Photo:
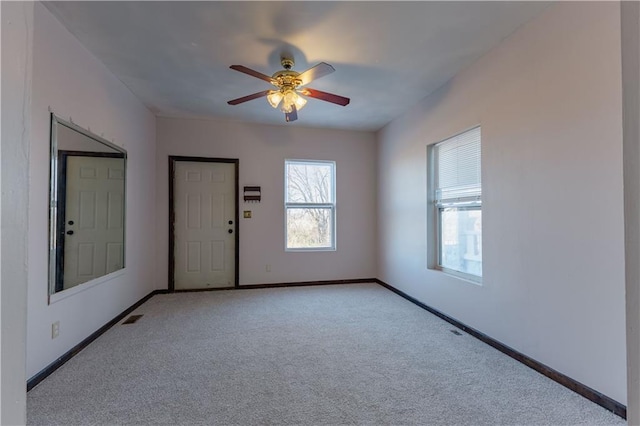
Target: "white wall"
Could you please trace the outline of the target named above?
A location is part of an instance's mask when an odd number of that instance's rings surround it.
[[[2,178],[2,215],[1,226],[2,240],[1,277],[2,283],[0,292],[1,304],[0,398],[0,425],[16,425],[26,423],[25,361],[27,317],[26,313],[27,297],[27,213],[28,209],[29,143],[31,108],[33,23],[33,2],[2,2],[0,6],[2,17],[2,106],[1,158]]]
[[[158,288],[167,288],[168,226],[168,155],[232,158],[239,158],[239,183],[241,190],[244,185],[258,185],[262,187],[262,203],[239,203],[240,210],[252,210],[252,219],[240,219],[240,285],[285,282],[369,278],[375,277],[375,219],[375,141],[373,133],[250,124],[226,121],[157,118],[157,239],[157,263],[164,266],[159,269]],[[329,160],[336,160],[337,198],[337,252],[284,252],[284,162],[285,158]],[[267,264],[271,265],[271,272],[264,271]],[[265,108],[270,108],[265,100]]]
[[[622,403],[626,403],[625,312],[621,109],[620,6],[614,2],[584,3],[561,2],[550,7],[413,109],[378,132],[378,240],[378,274],[379,278],[431,306]],[[427,268],[426,146],[478,124],[482,125],[483,205],[483,286],[479,286]]]
[[[154,250],[149,243],[154,239],[155,217],[155,118],[123,84],[118,80],[68,32],[42,4],[36,3],[34,25],[33,78],[29,208],[29,228],[27,378],[31,377],[155,288]],[[75,123],[122,146],[128,151],[126,223],[126,270],[110,275],[111,279],[97,280],[97,285],[87,285],[68,291],[75,294],[47,305],[49,163],[49,107],[59,116],[67,120],[71,117]],[[60,320],[60,335],[56,340],[51,340],[51,323]]]
[[[629,425],[640,425],[640,190],[640,19],[640,2],[622,2],[621,6],[623,110],[623,133],[625,224],[626,279],[627,358],[628,368],[627,378],[628,400],[627,418]]]

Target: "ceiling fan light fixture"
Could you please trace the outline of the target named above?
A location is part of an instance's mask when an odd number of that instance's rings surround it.
[[[300,110],[306,105],[307,101],[306,99],[301,96],[297,94],[296,93],[296,98],[294,103],[295,103],[297,110]]]
[[[283,95],[280,91],[273,90],[267,95],[267,99],[270,105],[274,108],[278,108],[278,107],[284,96]]]
[[[294,105],[298,111],[303,108],[307,104],[307,100],[298,95],[294,90],[286,90],[284,93],[282,103],[281,111],[285,113],[291,113]]]
[[[281,62],[284,69],[270,76],[241,65],[231,65],[230,68],[267,82],[274,86],[277,90],[266,90],[228,101],[228,105],[236,105],[265,96],[270,105],[275,109],[279,109],[284,113],[286,122],[296,121],[298,117],[297,112],[305,106],[308,101],[302,95],[343,106],[349,105],[350,99],[333,94],[309,88],[304,86],[318,78],[325,76],[335,71],[331,65],[322,62],[301,73],[291,70],[294,64],[293,59],[283,58]]]

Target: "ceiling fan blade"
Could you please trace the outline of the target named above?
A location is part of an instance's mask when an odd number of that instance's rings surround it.
[[[313,67],[299,74],[298,78],[302,81],[301,85],[306,85],[312,81],[334,72],[335,70],[332,66],[326,63],[322,62]]]
[[[226,102],[230,105],[235,105],[255,99],[266,96],[272,91],[270,90],[264,90],[266,91],[259,92]]]
[[[232,69],[249,75],[268,82],[273,85],[274,81],[270,76],[269,76],[241,65],[231,65],[230,68]]]
[[[305,88],[300,91],[303,95],[329,102],[343,106],[350,104],[350,99],[345,97],[309,88]]]
[[[295,105],[292,105],[292,111],[289,113],[285,113],[285,119],[287,122],[291,122],[297,120],[298,116],[297,115],[297,110]]]

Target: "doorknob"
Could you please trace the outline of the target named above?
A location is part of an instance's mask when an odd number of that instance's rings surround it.
[[[231,230],[230,228],[228,231],[229,234],[232,234],[233,232],[232,228]]]
[[[73,235],[74,233],[74,231],[72,230],[70,230],[66,232],[68,236],[69,235]]]
[[[230,219],[228,222],[229,225],[232,225],[233,223],[232,219],[231,221]]]

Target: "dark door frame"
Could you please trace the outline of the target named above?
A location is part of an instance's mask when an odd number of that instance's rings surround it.
[[[239,159],[218,158],[183,156],[169,156],[169,242],[168,265],[168,291],[175,292],[175,229],[174,225],[175,219],[174,186],[175,188],[175,167],[177,161],[192,162],[225,163],[230,163],[235,165],[235,196],[236,200],[235,205],[235,272],[234,288],[239,288],[239,203]]]

